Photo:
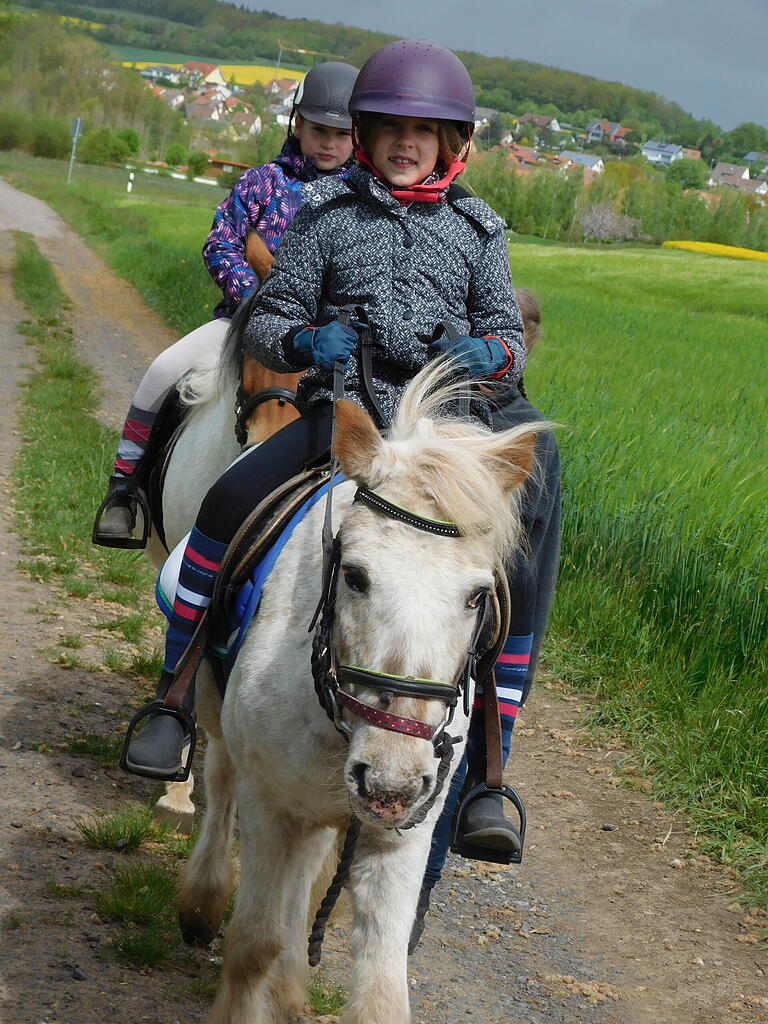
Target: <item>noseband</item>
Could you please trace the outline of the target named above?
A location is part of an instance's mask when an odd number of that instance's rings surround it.
[[[315,687],[320,703],[339,732],[349,740],[351,728],[341,715],[343,707],[376,727],[432,741],[436,757],[449,759],[456,739],[445,732],[453,717],[458,700],[462,696],[465,715],[469,713],[469,683],[475,669],[478,643],[485,615],[487,595],[478,607],[477,619],[464,666],[455,681],[447,682],[386,673],[356,666],[339,665],[332,636],[335,619],[335,605],[341,554],[341,540],[338,534],[332,541],[332,552],[325,569],[323,592],[310,629],[317,625],[313,642],[312,668]],[[362,502],[379,513],[417,529],[440,536],[458,537],[461,533],[453,523],[426,518],[394,504],[364,487],[359,487],[353,500]],[[423,700],[439,700],[447,706],[444,720],[437,726],[391,713],[387,709],[395,695]],[[356,685],[379,691],[379,707],[358,700],[347,687]]]

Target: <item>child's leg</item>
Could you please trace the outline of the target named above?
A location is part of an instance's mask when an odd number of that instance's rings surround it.
[[[133,397],[124,426],[114,466],[114,475],[127,477],[134,473],[145,451],[155,419],[169,391],[198,358],[209,352],[220,350],[230,324],[228,319],[218,319],[199,327],[160,353],[150,365],[140,383]]]
[[[158,413],[167,395],[179,379],[199,357],[208,352],[221,350],[230,321],[221,318],[198,328],[162,352],[152,363],[144,375],[132,400],[124,426],[107,492],[110,504],[98,518],[94,531],[94,542],[114,546],[121,546],[120,542],[130,540],[135,521],[135,501],[132,495],[136,485],[135,478],[147,448]]]
[[[313,408],[233,464],[211,488],[203,501],[182,559],[176,596],[166,636],[165,658],[157,695],[164,697],[176,666],[210,601],[221,562],[228,545],[251,510],[273,490],[322,454],[331,445],[331,404],[323,404]],[[185,737],[181,722],[166,715],[157,715],[148,719],[147,724],[131,742],[127,756],[128,765],[160,778],[174,776],[180,765]]]

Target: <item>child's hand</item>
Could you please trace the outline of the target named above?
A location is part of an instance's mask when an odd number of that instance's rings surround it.
[[[455,360],[458,367],[473,378],[491,378],[503,375],[511,365],[512,357],[507,347],[501,339],[491,336],[480,338],[463,335],[453,340],[446,337],[440,338],[431,344],[428,351],[431,358],[447,354]]]
[[[358,336],[355,330],[336,321],[331,322],[319,328],[306,328],[297,333],[293,340],[293,346],[295,351],[322,369],[332,370],[336,362],[346,364],[358,343]]]

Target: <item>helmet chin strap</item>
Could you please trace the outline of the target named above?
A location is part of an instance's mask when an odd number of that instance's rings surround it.
[[[466,149],[460,157],[453,160],[444,177],[434,182],[427,184],[416,184],[403,189],[394,188],[374,165],[358,141],[354,125],[352,133],[354,148],[354,155],[357,160],[366,167],[379,179],[386,183],[393,197],[401,202],[421,202],[436,203],[442,200],[444,193],[455,179],[465,170],[470,144],[468,140]]]

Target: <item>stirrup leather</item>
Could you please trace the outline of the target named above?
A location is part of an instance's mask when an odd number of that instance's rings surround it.
[[[526,829],[526,812],[521,798],[513,788],[507,785],[497,788],[488,786],[484,783],[480,783],[469,791],[460,803],[456,816],[450,851],[465,858],[507,865],[521,863]],[[464,842],[459,833],[459,826],[468,807],[477,800],[490,795],[500,795],[515,807],[519,821],[520,850],[509,853],[492,848]]]

